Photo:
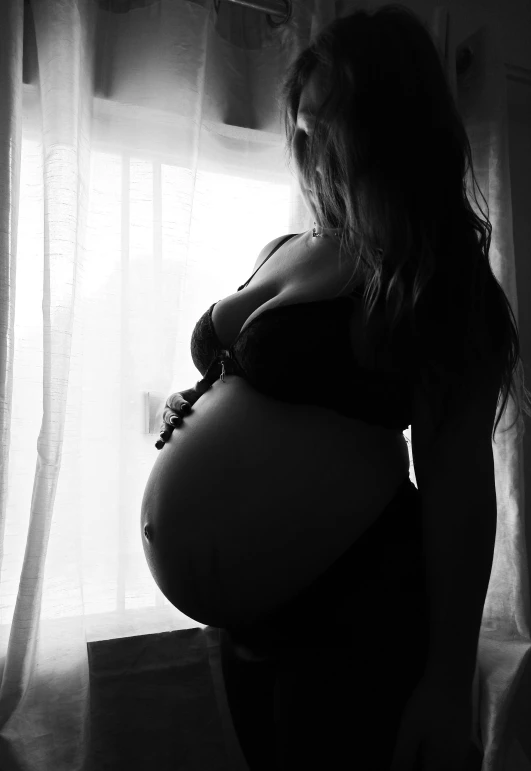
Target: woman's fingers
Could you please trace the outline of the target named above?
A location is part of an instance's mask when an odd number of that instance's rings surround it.
[[[163,413],[163,428],[165,423],[167,428],[170,428],[170,423],[173,427],[177,427],[182,421],[182,416],[178,414],[175,410],[166,408]]]
[[[175,425],[169,422],[171,416],[168,416],[164,423],[161,424],[160,429],[160,436],[165,442],[169,438],[173,430],[178,427],[178,423]],[[178,416],[172,416],[174,417],[179,420]]]
[[[169,396],[165,406],[176,413],[184,415],[189,413],[191,409],[191,405],[184,398],[181,393],[176,393]]]
[[[161,449],[164,443],[167,442],[174,428],[179,427],[182,422],[182,416],[191,413],[191,405],[183,399],[180,394],[173,394],[168,399],[166,403],[166,407],[163,413],[163,422],[160,427],[160,437],[156,444],[157,449]]]

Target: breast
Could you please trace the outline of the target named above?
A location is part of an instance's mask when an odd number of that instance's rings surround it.
[[[179,610],[202,623],[220,626],[251,621],[294,597],[328,567],[376,520],[409,472],[407,447],[402,434],[343,417],[327,409],[282,403],[259,394],[241,378],[229,375],[224,382],[220,380],[194,405],[194,409],[158,455],[146,485],[141,512],[142,541],[149,567],[161,591]]]

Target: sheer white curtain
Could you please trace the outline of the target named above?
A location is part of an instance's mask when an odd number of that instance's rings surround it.
[[[277,235],[304,231],[312,225],[286,164],[275,92],[286,65],[328,21],[369,3],[296,3],[289,24],[275,28],[257,10],[206,0],[7,0],[0,6],[0,91],[4,100],[0,123],[0,337],[1,439],[0,524],[0,768],[73,770],[81,768],[86,753],[89,683],[86,641],[201,626],[170,605],[155,585],[143,556],[139,519],[143,489],[157,452],[154,444],[166,395],[198,380],[188,349],[194,324],[211,302],[233,292],[251,273],[259,249]],[[512,433],[499,436],[495,451],[500,522],[495,565],[486,607],[478,670],[479,738],[486,751],[486,769],[501,768],[508,703],[502,699],[505,688],[516,689],[529,648],[528,605],[522,605],[527,578],[523,527],[521,458]],[[477,177],[492,210],[494,268],[517,313],[502,62],[486,29],[469,39],[479,52],[458,96],[473,140]],[[447,14],[438,9],[429,20],[455,82],[455,47]]]

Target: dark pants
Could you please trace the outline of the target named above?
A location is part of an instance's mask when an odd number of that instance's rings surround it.
[[[421,677],[428,651],[428,608],[422,557],[420,495],[408,477],[381,516],[332,566],[294,600],[251,625],[221,630],[221,660],[229,705],[239,742],[251,771],[295,771],[302,769],[385,771],[390,766],[403,707]]]

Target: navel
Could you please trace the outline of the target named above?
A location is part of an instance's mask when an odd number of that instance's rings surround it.
[[[151,541],[153,537],[153,533],[152,526],[148,524],[146,524],[144,528],[144,534],[145,538],[149,541]]]

